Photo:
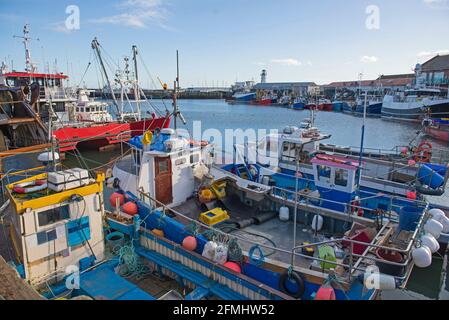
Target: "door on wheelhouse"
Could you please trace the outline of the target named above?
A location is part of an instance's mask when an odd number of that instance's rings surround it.
[[[155,190],[156,200],[157,200],[164,204],[169,204],[173,201],[172,188],[172,172],[171,161],[169,157],[155,158]]]

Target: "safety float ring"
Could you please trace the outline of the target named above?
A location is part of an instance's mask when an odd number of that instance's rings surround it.
[[[415,150],[414,155],[414,160],[417,162],[424,162],[429,163],[431,159],[432,152],[431,151],[433,147],[431,143],[427,141],[422,141],[419,145],[417,149]]]
[[[46,180],[35,180],[33,181],[21,183],[15,185],[14,184],[13,191],[20,194],[27,194],[47,189],[48,185]]]
[[[283,292],[295,298],[296,299],[300,299],[303,295],[305,291],[305,282],[300,274],[294,271],[290,272],[286,271],[280,277],[279,282],[279,286],[282,292]],[[292,292],[287,288],[286,283],[287,280],[292,281],[297,285],[298,289],[296,292]]]

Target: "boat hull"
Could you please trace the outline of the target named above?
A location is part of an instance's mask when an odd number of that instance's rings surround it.
[[[431,127],[426,127],[424,130],[425,134],[432,137],[432,138],[449,143],[449,126],[446,128],[430,126]]]
[[[371,103],[367,106],[367,110],[366,111],[367,115],[376,116],[380,116],[382,113],[382,109],[383,103],[381,102],[377,103]],[[355,110],[355,113],[358,114],[363,115],[364,113],[364,105],[362,104],[358,104]]]
[[[61,153],[73,150],[79,147],[84,148],[96,148],[98,149],[106,146],[128,141],[131,138],[135,136],[141,135],[148,130],[154,131],[157,128],[168,128],[170,124],[170,117],[162,117],[160,118],[146,119],[139,121],[120,123],[122,122],[114,122],[102,124],[98,124],[84,127],[69,126],[61,128],[55,131],[54,134],[59,145],[59,150]]]

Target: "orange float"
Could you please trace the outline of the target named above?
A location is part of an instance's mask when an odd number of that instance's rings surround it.
[[[110,205],[115,208],[116,208],[117,204],[117,199],[119,199],[119,206],[122,206],[124,204],[125,200],[125,196],[122,194],[117,192],[113,192],[115,193],[112,193],[109,199],[110,201]]]
[[[122,211],[127,214],[133,216],[137,214],[138,212],[138,208],[137,204],[131,201],[130,201],[126,203],[122,206]]]
[[[187,236],[183,241],[182,244],[183,248],[189,251],[193,251],[196,249],[197,245],[197,240],[195,237],[191,236]]]
[[[234,262],[226,262],[223,266],[237,273],[241,273],[242,271],[240,265]]]

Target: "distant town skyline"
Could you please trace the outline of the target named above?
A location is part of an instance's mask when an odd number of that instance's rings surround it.
[[[0,0],[0,39],[3,44],[0,48],[0,59],[8,64],[12,61],[15,70],[23,70],[25,58],[21,39],[12,36],[21,35],[24,24],[29,24],[32,40],[30,45],[32,58],[40,71],[45,71],[47,65],[52,73],[56,64],[59,72],[69,73],[72,85],[80,83],[88,63],[92,64],[82,81],[89,87],[99,87],[101,80],[90,44],[95,36],[105,50],[105,57],[109,60],[111,76],[125,55],[131,56],[131,45],[137,45],[144,64],[140,66],[141,86],[150,88],[159,86],[159,78],[171,86],[176,76],[176,49],[180,51],[181,86],[228,86],[237,81],[253,80],[259,82],[262,68],[268,71],[267,82],[311,81],[320,84],[356,80],[363,73],[363,79],[375,79],[380,75],[412,73],[416,63],[422,63],[437,54],[449,54],[449,43],[443,39],[449,39],[449,0],[359,0],[337,1],[329,0],[313,1],[283,0],[214,1],[206,0],[165,0],[33,1],[29,0],[13,1]],[[29,15],[37,11],[40,15]]]

